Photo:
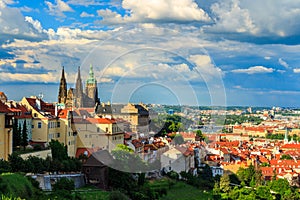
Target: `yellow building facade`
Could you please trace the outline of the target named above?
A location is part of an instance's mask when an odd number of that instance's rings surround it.
[[[7,124],[6,113],[1,113],[0,111],[0,159],[7,160],[8,160],[8,156],[12,153],[12,130],[11,125],[13,124]]]
[[[74,157],[76,152],[76,134],[74,137],[73,131],[71,125],[71,119],[72,117],[70,111],[66,109],[58,109],[55,105],[46,103],[41,100],[37,98],[26,98],[24,97],[20,103],[25,106],[27,110],[31,112],[32,118],[32,142],[35,143],[43,144],[47,145],[52,139],[60,142],[67,146],[68,154],[69,156]]]
[[[110,152],[119,144],[124,144],[124,132],[119,128],[114,120],[105,118],[87,118],[85,119],[81,119],[75,120],[74,126],[77,132],[77,148],[96,149],[106,149]]]

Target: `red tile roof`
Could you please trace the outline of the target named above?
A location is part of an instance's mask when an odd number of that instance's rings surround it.
[[[115,123],[115,120],[106,118],[87,118],[86,120],[91,123],[94,124],[110,124]]]
[[[12,112],[9,110],[7,105],[5,105],[1,100],[0,102],[0,113],[8,113]]]
[[[280,147],[283,149],[298,149],[299,151],[300,147],[300,144],[285,144]]]

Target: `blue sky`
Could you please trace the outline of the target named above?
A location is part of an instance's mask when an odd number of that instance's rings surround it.
[[[135,101],[133,102],[206,105],[290,106],[300,107],[300,8],[298,0],[267,0],[263,1],[257,0],[246,1],[236,0],[119,0],[62,0],[36,1],[24,0],[20,1],[2,0],[0,4],[0,90],[5,92],[10,99],[19,100],[24,96],[36,95],[42,92],[46,101],[56,101],[59,81],[63,65],[67,74],[68,87],[74,87],[77,67],[81,65],[83,81],[87,78],[90,64],[94,65],[95,75],[99,84],[99,93],[102,101],[121,102]]]

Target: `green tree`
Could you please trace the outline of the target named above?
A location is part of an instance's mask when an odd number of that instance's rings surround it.
[[[196,139],[195,137],[196,141],[204,141],[205,137],[202,132],[201,130],[197,130],[196,133]]]
[[[231,191],[230,184],[230,179],[228,174],[225,174],[221,177],[220,181],[219,186],[220,184],[220,190],[225,193],[229,193],[230,189]]]
[[[259,165],[262,167],[270,167],[270,164],[268,162],[264,162]]]
[[[13,152],[10,156],[9,154],[8,161],[9,162],[12,172],[18,172],[23,171],[25,167],[24,160],[17,154]]]
[[[68,159],[67,148],[67,146],[63,145],[63,144],[56,140],[53,140],[53,138],[49,144],[51,149],[51,151],[53,160],[57,160],[61,162],[61,161],[66,160]]]
[[[139,156],[134,153],[132,149],[127,147],[127,146],[122,144],[118,144],[116,148],[112,150],[112,154],[115,159],[115,163],[113,164],[114,168],[124,171],[129,172],[131,172],[137,175],[138,175],[138,180],[140,183],[144,183],[145,179],[145,174],[141,172],[148,171],[149,167]]]
[[[12,170],[9,162],[2,159],[0,159],[0,174],[3,173],[7,172],[11,172],[11,170]]]
[[[32,169],[30,172],[35,173],[42,173],[43,171],[47,171],[46,170],[43,163],[45,161],[41,158],[33,156],[29,156],[27,159],[27,162],[31,163]]]
[[[23,146],[24,151],[25,149],[28,144],[28,136],[27,129],[26,120],[24,120],[22,131],[21,144],[21,146]]]
[[[276,192],[277,193],[281,194],[281,197],[284,193],[284,191],[286,191],[291,188],[290,187],[289,182],[285,179],[279,179],[272,181],[268,183],[268,185],[272,191]]]
[[[129,199],[126,195],[119,191],[112,191],[111,193],[110,191],[109,200],[129,200]]]
[[[20,146],[21,140],[21,135],[20,131],[18,127],[18,123],[17,119],[14,119],[13,124],[13,147],[16,148]]]
[[[64,177],[60,179],[53,185],[53,188],[54,194],[51,194],[57,197],[52,199],[56,199],[58,196],[60,200],[61,199],[72,199],[72,196],[70,191],[75,189],[75,185],[73,180]]]
[[[287,154],[283,154],[280,159],[283,160],[291,160],[294,159],[290,156],[292,155]]]
[[[59,190],[63,190],[70,191],[75,189],[74,181],[71,179],[69,179],[64,177],[60,179],[53,185],[53,190],[55,191]]]
[[[256,189],[256,195],[258,199],[274,200],[272,199],[274,199],[273,196],[270,191],[270,188],[266,186],[258,186]]]
[[[251,162],[250,167],[246,168],[239,168],[237,172],[237,175],[240,181],[245,183],[248,186],[250,186],[250,183],[252,179],[252,177],[254,177],[253,181],[255,182],[256,181],[255,176],[254,178],[256,172],[254,167]]]

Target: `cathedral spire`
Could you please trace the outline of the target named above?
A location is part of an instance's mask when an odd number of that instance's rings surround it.
[[[97,84],[97,80],[95,78],[93,69],[93,65],[91,63],[90,65],[89,76],[87,80],[86,81],[86,92],[85,92],[89,100],[88,107],[94,107],[96,103],[99,103],[98,92]]]
[[[88,84],[96,84],[96,80],[94,76],[94,73],[92,64],[90,64],[89,77],[86,82]]]
[[[82,107],[83,105],[83,89],[81,77],[80,70],[80,66],[78,66],[78,73],[76,82],[75,95],[75,102],[76,100],[75,106],[78,107]]]
[[[66,103],[67,95],[67,83],[65,78],[64,65],[62,68],[62,72],[60,82],[60,84],[58,98],[58,103]]]

